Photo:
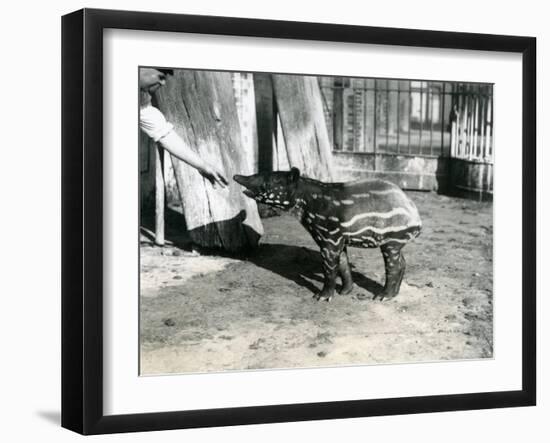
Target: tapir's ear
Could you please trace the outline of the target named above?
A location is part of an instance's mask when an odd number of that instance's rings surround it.
[[[292,167],[290,172],[291,180],[292,182],[296,182],[299,179],[300,175],[300,171],[298,168],[294,167]]]

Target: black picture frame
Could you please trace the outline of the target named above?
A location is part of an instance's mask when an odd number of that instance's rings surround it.
[[[62,24],[62,426],[83,434],[94,434],[328,419],[536,405],[536,38],[526,37],[447,32],[234,18],[88,9],[83,9],[64,16]],[[216,409],[106,416],[103,412],[103,344],[102,340],[103,312],[102,287],[103,283],[103,200],[102,102],[103,86],[103,31],[107,28],[254,37],[261,37],[435,48],[447,48],[518,53],[522,55],[522,184],[522,222],[522,389],[514,391],[476,393],[298,404],[286,404]]]

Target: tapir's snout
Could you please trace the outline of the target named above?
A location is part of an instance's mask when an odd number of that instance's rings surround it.
[[[238,175],[233,176],[234,181],[244,187],[243,194],[253,199],[257,202],[276,207],[286,210],[291,208],[295,203],[293,196],[297,188],[297,182],[299,178],[299,171],[296,167],[289,171],[284,171],[262,172],[248,176]]]
[[[249,189],[253,189],[258,188],[265,184],[265,179],[262,175],[258,174],[255,174],[247,176],[239,175],[234,175],[234,180],[241,185]]]
[[[233,178],[236,182],[246,188],[243,192],[245,195],[251,198],[256,198],[256,192],[255,188],[258,184],[258,178],[254,175],[248,176],[238,175],[234,175]]]
[[[234,175],[233,178],[237,183],[243,186],[247,186],[247,179],[250,178],[242,175]]]

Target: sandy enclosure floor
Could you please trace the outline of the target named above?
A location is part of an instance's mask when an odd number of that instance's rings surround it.
[[[400,293],[395,299],[381,302],[371,298],[384,284],[383,260],[379,249],[348,249],[356,287],[351,294],[335,297],[330,303],[314,301],[311,296],[322,287],[321,261],[316,245],[296,219],[286,214],[264,219],[265,234],[258,250],[239,258],[204,255],[170,246],[159,249],[144,239],[141,244],[140,360],[141,374],[155,374],[272,368],[285,368],[489,358],[493,352],[492,265],[492,204],[447,197],[431,193],[408,193],[419,208],[424,224],[422,235],[403,249],[408,266]]]

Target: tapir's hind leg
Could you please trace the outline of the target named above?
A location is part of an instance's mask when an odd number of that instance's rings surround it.
[[[333,297],[336,285],[336,278],[340,269],[340,259],[344,241],[337,241],[335,245],[329,242],[322,246],[321,247],[321,253],[324,277],[324,284],[322,290],[318,293],[314,295],[314,298],[318,300],[323,300],[330,301]]]
[[[403,244],[396,242],[390,242],[381,246],[381,250],[383,255],[385,266],[385,273],[386,279],[383,291],[375,296],[374,299],[379,298],[380,300],[393,298],[398,294],[405,271],[406,265],[405,259],[402,252]]]
[[[353,288],[353,281],[347,253],[347,248],[345,247],[340,256],[339,267],[338,271],[340,276],[342,280],[342,287],[339,292],[341,295],[345,295],[351,292]]]

